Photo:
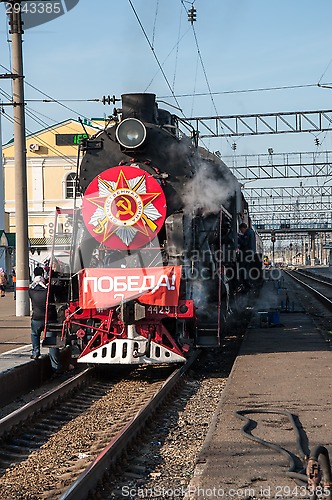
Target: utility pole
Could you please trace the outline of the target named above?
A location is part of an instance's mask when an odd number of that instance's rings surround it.
[[[273,230],[271,230],[271,234],[272,250],[272,265],[274,268],[275,264],[275,240],[276,242],[275,231]]]
[[[29,256],[28,231],[27,177],[26,164],[26,149],[25,126],[23,72],[22,39],[23,32],[21,14],[21,0],[11,1],[10,24],[10,32],[12,36],[12,73],[14,132],[15,181],[15,197],[16,241],[16,316],[28,316],[30,312],[29,297],[28,293],[29,285]]]
[[[4,179],[3,168],[2,147],[2,104],[0,101],[0,150],[1,154],[0,161],[0,230],[4,230],[5,229],[4,204]],[[1,263],[2,267],[6,268],[5,267],[1,261]]]

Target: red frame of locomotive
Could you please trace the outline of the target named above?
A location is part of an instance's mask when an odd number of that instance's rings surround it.
[[[144,317],[135,321],[135,329],[138,334],[147,340],[152,337],[154,342],[162,347],[166,346],[168,350],[179,356],[184,361],[188,352],[194,347],[193,340],[197,325],[197,321],[194,300],[184,299],[179,299],[177,305],[161,305],[150,303],[141,304],[144,309]],[[117,306],[102,308],[95,307],[82,308],[79,300],[69,300],[69,304],[65,311],[65,316],[62,324],[61,339],[63,344],[69,338],[75,337],[82,341],[88,329],[90,338],[83,348],[77,359],[83,358],[96,349],[107,345],[118,339],[124,340],[128,338],[128,333],[125,322],[123,322]],[[181,348],[162,322],[164,318],[185,319],[185,327],[184,336],[188,338],[188,343],[182,342]],[[76,210],[56,208],[54,227],[57,227],[59,214],[64,214],[73,217]],[[56,232],[55,231],[52,246],[49,280],[52,284],[52,262],[55,257]],[[114,276],[114,267],[103,271],[108,271],[110,277]],[[221,297],[219,288],[218,315],[219,317]],[[222,213],[225,209],[220,210],[220,224],[222,220]],[[220,324],[216,335],[220,338]],[[98,326],[89,323],[99,322]],[[80,271],[88,270],[93,268],[85,268]],[[132,268],[133,275],[137,270]],[[46,317],[46,325],[45,332],[48,328]],[[72,277],[70,272],[69,282]],[[48,295],[48,304],[50,300]]]

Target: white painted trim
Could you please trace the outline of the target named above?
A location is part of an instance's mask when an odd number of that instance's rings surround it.
[[[66,197],[67,185],[67,181],[68,177],[70,174],[74,174],[76,177],[76,171],[71,170],[71,171],[66,172],[66,173],[63,178],[62,182],[63,196],[63,200],[68,202],[74,199],[74,197],[70,198],[68,198]]]
[[[181,356],[164,347],[152,341],[150,347],[151,356],[149,357],[144,356],[134,357],[133,355],[135,343],[139,345],[140,352],[144,349],[148,340],[144,337],[139,335],[133,339],[116,339],[88,353],[77,360],[78,363],[109,364],[117,364],[126,365],[133,364],[137,365],[141,364],[148,365],[152,365],[166,363],[171,363],[186,362],[185,356]],[[125,343],[127,346],[127,354],[125,358],[122,357],[123,347]],[[116,352],[114,357],[111,357],[112,346],[114,343],[116,347]],[[159,356],[156,356],[156,349],[159,349]],[[101,355],[106,352],[105,356]]]

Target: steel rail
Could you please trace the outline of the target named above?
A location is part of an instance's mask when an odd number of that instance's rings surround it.
[[[332,281],[325,281],[325,279],[320,279],[319,277],[312,275],[309,271],[308,273],[302,270],[296,270],[295,272],[303,276],[318,282],[322,284],[329,286],[327,287],[332,287]],[[329,277],[324,277],[321,275],[317,275],[320,276],[323,278],[327,278]]]
[[[170,393],[181,380],[185,374],[196,360],[201,351],[196,351],[186,363],[182,367],[178,369],[166,380],[162,386],[145,405],[115,437],[82,473],[58,500],[83,500],[87,499],[90,493],[95,490],[105,474],[109,473],[128,447],[138,435],[148,420],[165,400]]]
[[[0,420],[0,439],[12,430],[11,429],[28,419],[37,412],[47,408],[54,402],[67,395],[73,390],[83,384],[91,374],[94,368],[87,368],[87,369],[66,381],[18,409],[14,411]]]
[[[330,310],[332,310],[332,301],[320,292],[295,276],[293,275],[298,271],[293,271],[291,272],[284,270],[285,274],[289,276],[296,281],[302,286],[308,289],[310,293],[314,295],[318,300]],[[307,278],[311,279],[311,276]]]

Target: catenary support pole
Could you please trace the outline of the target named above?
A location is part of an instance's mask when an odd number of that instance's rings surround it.
[[[28,291],[29,285],[29,266],[28,223],[27,190],[26,153],[25,126],[24,99],[23,72],[22,39],[22,25],[20,9],[14,8],[14,2],[16,6],[21,3],[21,0],[14,0],[10,16],[10,24],[12,39],[12,70],[13,86],[14,146],[15,168],[15,207],[16,231],[16,316],[29,316],[30,310]]]

